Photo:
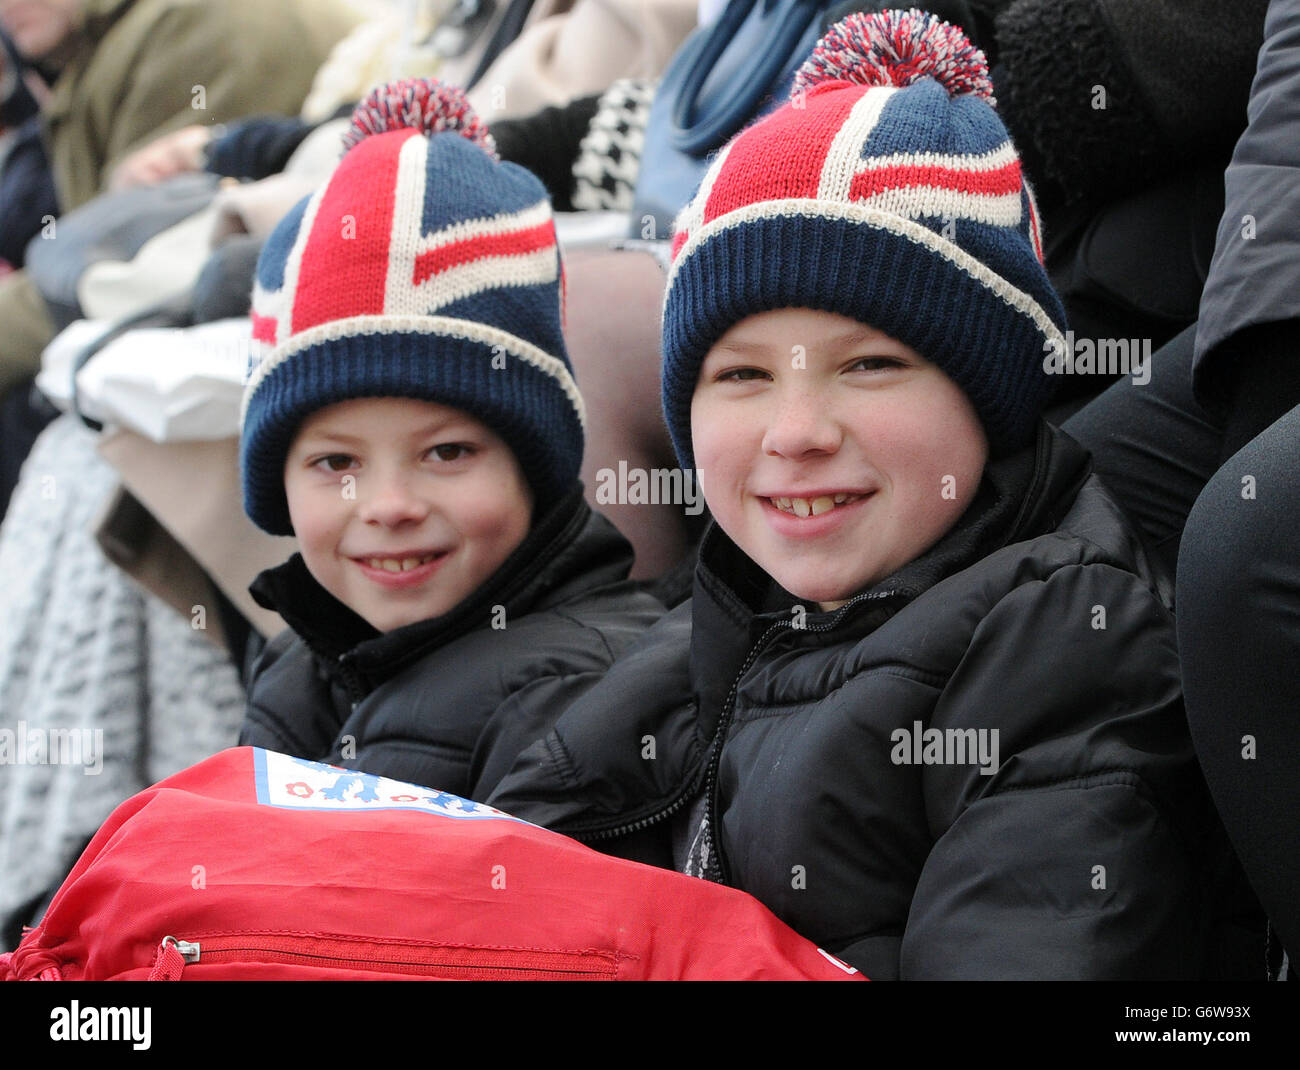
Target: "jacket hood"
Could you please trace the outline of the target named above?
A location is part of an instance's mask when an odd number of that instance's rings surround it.
[[[495,607],[504,606],[507,620],[569,600],[595,588],[625,579],[633,561],[633,548],[614,526],[586,504],[580,482],[545,515],[504,563],[468,597],[445,614],[381,633],[318,583],[298,552],[284,564],[261,572],[248,589],[259,605],[278,613],[333,673],[344,660],[360,678],[360,690],[369,691],[411,663],[469,630],[489,626]]]

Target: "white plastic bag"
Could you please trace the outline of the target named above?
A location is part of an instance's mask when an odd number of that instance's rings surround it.
[[[102,423],[124,426],[156,442],[216,440],[238,435],[243,382],[251,341],[251,323],[245,316],[183,328],[148,328],[129,331],[105,346],[80,370],[77,383],[81,413]],[[111,326],[103,321],[78,321],[59,334],[45,351],[36,384],[60,409],[72,408],[72,366],[79,355]]]

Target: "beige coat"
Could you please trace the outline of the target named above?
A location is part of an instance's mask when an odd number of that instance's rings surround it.
[[[62,213],[80,206],[102,191],[110,171],[126,154],[162,134],[196,123],[215,125],[257,113],[296,115],[331,47],[355,25],[357,16],[343,0],[87,0],[76,50],[61,71],[42,110],[50,161]],[[0,322],[7,326],[0,340],[0,390],[33,374],[54,328],[25,273],[19,271],[0,283]]]
[[[88,0],[79,50],[60,73],[43,113],[61,212],[69,211],[101,192],[110,169],[130,151],[160,135],[196,123],[219,124],[256,113],[296,115],[331,47],[355,25],[356,15],[339,0]]]

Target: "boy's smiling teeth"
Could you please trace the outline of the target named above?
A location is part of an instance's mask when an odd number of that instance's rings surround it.
[[[814,499],[782,497],[768,499],[777,509],[803,518],[824,514],[839,505],[848,504],[865,496],[860,494],[838,493],[832,496],[820,496]]]
[[[442,555],[438,553],[430,553],[418,557],[388,558],[371,557],[362,559],[367,566],[376,569],[391,572],[405,572],[430,562]]]

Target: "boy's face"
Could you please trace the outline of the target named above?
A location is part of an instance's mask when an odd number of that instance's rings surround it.
[[[284,476],[290,516],[306,564],[319,583],[378,630],[385,631],[446,613],[482,584],[524,540],[531,523],[532,495],[513,452],[493,431],[465,412],[427,401],[393,398],[349,400],[314,412],[303,423],[288,454]]]
[[[730,538],[789,593],[831,610],[922,554],[951,528],[976,494],[988,453],[987,441],[975,410],[961,389],[940,369],[907,346],[874,329],[840,315],[803,309],[784,309],[753,315],[735,325],[711,348],[702,365],[691,405],[691,430],[700,483],[713,516]]]

